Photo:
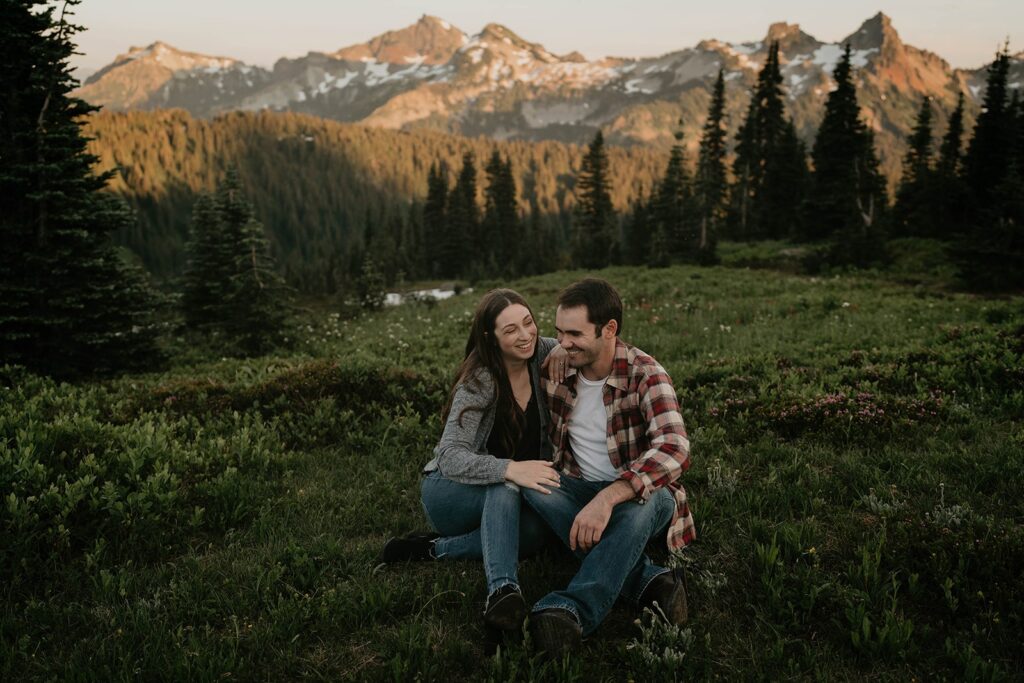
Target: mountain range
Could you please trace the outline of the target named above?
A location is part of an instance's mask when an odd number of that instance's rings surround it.
[[[485,135],[496,139],[553,140],[584,143],[600,128],[611,144],[670,147],[681,119],[684,139],[691,149],[697,145],[712,85],[719,69],[725,70],[729,127],[733,134],[742,121],[749,94],[772,41],[778,41],[790,112],[802,138],[810,145],[823,115],[825,97],[835,85],[830,75],[846,43],[851,47],[863,117],[874,130],[884,172],[894,180],[921,101],[927,95],[936,105],[939,134],[961,91],[967,99],[967,122],[973,122],[984,93],[986,69],[955,69],[935,54],[903,43],[888,16],[878,13],[838,43],[821,42],[791,23],[773,23],[762,39],[734,44],[708,38],[696,46],[649,58],[607,58],[589,61],[576,52],[559,56],[493,22],[473,36],[437,17],[424,16],[415,24],[330,53],[313,52],[296,59],[281,58],[270,70],[233,59],[181,51],[163,42],[133,48],[90,76],[75,94],[110,110],[181,108],[203,118],[238,110],[290,111],[372,126],[404,130],[426,128],[470,136]],[[1012,57],[1009,86],[1018,90],[1024,82],[1024,52]]]

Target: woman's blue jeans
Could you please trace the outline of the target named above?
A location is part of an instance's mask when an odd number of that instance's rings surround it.
[[[536,553],[550,537],[547,527],[534,510],[521,505],[521,495],[519,491],[502,483],[490,485],[471,485],[455,482],[442,476],[439,471],[433,471],[422,480],[421,497],[426,517],[430,524],[441,536],[435,543],[434,551],[436,558],[467,559],[483,559],[489,594],[507,584],[518,585],[517,570],[519,557]]]

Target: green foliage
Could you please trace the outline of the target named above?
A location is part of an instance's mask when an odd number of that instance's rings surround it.
[[[1024,287],[1024,167],[1024,108],[1020,106],[1019,94],[1015,92],[1012,100],[1008,97],[1007,84],[1009,57],[1008,46],[1004,46],[989,69],[983,110],[978,119],[972,139],[963,163],[963,179],[970,192],[971,206],[969,228],[953,246],[951,250],[959,266],[961,276],[967,285],[975,290],[1016,291]]]
[[[189,258],[184,279],[183,316],[188,327],[227,342],[234,350],[245,355],[259,355],[281,345],[288,332],[286,324],[289,291],[275,268],[263,227],[254,217],[252,207],[244,196],[237,170],[230,167],[213,198],[201,195],[194,209],[190,239],[186,247]]]
[[[699,219],[697,246],[700,254],[699,262],[709,264],[717,261],[716,249],[719,236],[724,226],[727,207],[728,183],[725,160],[726,146],[724,72],[720,69],[713,89],[707,117],[701,138],[694,182],[694,193]]]
[[[59,7],[20,0],[5,3],[0,11],[0,56],[5,66],[0,77],[0,228],[4,246],[0,255],[0,358],[50,374],[71,377],[153,367],[159,360],[153,314],[156,303],[142,273],[124,262],[108,240],[111,232],[129,229],[136,220],[122,203],[101,193],[111,174],[94,175],[91,168],[98,159],[86,151],[87,138],[81,132],[81,118],[94,109],[68,94],[76,85],[69,63],[75,48],[71,37],[81,28],[69,22],[77,0],[64,3]]]
[[[605,150],[602,132],[598,130],[584,155],[577,183],[579,188],[578,204],[574,219],[573,258],[575,265],[588,269],[604,268],[614,260],[614,254],[619,249],[616,238],[617,228],[617,218],[611,199],[608,156]]]
[[[117,231],[116,241],[136,253],[156,279],[167,280],[180,275],[185,265],[186,226],[197,196],[211,192],[233,164],[271,241],[277,262],[289,285],[305,293],[332,294],[337,286],[350,287],[358,276],[364,251],[385,232],[392,232],[394,251],[407,261],[399,267],[409,279],[441,277],[437,249],[446,229],[439,190],[453,187],[467,151],[479,160],[489,160],[495,150],[511,164],[518,195],[516,207],[546,246],[543,253],[533,252],[527,272],[549,272],[567,262],[570,248],[570,219],[578,200],[572,180],[578,174],[587,147],[551,142],[500,141],[452,136],[427,130],[397,131],[353,125],[292,113],[230,113],[207,120],[195,118],[180,110],[163,111],[101,112],[88,117],[89,150],[100,158],[99,170],[116,172],[109,189],[126,199],[139,214],[139,224]],[[606,147],[609,177],[616,180],[607,187],[614,209],[623,210],[662,173],[667,153],[658,149]],[[423,238],[401,241],[393,233],[396,224],[412,228],[422,222]],[[383,245],[371,254],[384,271]],[[431,194],[427,183],[433,169],[440,178]]]
[[[837,86],[828,96],[823,120],[816,137],[812,154],[814,169],[805,222],[804,237],[814,240],[830,240],[833,245],[831,259],[833,263],[866,266],[884,260],[884,234],[882,227],[887,201],[884,180],[879,171],[872,133],[861,119],[852,70],[849,44],[832,74]]]
[[[814,278],[763,270],[674,266],[666,269],[614,268],[601,272],[624,294],[626,339],[656,356],[673,377],[693,446],[693,465],[684,476],[700,539],[683,554],[658,560],[686,571],[691,620],[680,630],[643,618],[630,604],[617,605],[578,658],[543,665],[526,645],[508,644],[488,658],[481,620],[485,588],[479,562],[374,567],[374,559],[387,537],[427,526],[419,501],[420,470],[442,430],[439,415],[478,295],[459,295],[429,307],[410,303],[345,321],[327,308],[308,313],[288,356],[245,359],[202,358],[188,348],[166,372],[78,386],[56,385],[17,367],[0,370],[0,482],[18,498],[13,517],[4,501],[3,531],[6,587],[0,672],[8,680],[60,678],[68,670],[82,677],[410,679],[417,675],[464,680],[861,679],[1004,680],[1023,665],[1018,644],[1024,602],[1018,572],[1024,561],[1021,447],[1024,443],[1024,309],[1016,298],[984,299],[870,273]],[[519,573],[528,603],[565,584],[575,569],[571,557],[555,552],[524,560]],[[578,275],[561,272],[512,283],[532,303],[542,334],[552,334],[556,293]],[[725,257],[775,258],[787,245],[726,245]]]
[[[807,172],[805,150],[797,137],[793,122],[786,117],[778,44],[775,40],[769,48],[768,56],[752,92],[746,118],[737,133],[736,156],[733,165],[733,174],[736,178],[732,191],[730,224],[733,236],[738,239],[783,239],[797,234]]]

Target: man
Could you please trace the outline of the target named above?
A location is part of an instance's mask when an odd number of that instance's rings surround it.
[[[670,550],[682,548],[695,538],[694,524],[679,476],[689,467],[689,443],[670,377],[653,358],[617,338],[622,326],[622,303],[617,291],[604,280],[588,278],[567,287],[559,296],[555,328],[571,370],[562,383],[543,380],[553,418],[549,427],[560,472],[560,487],[547,494],[524,489],[526,500],[581,560],[581,567],[566,589],[550,593],[537,602],[530,616],[530,628],[535,644],[552,658],[579,647],[583,637],[598,627],[620,594],[644,608],[656,605],[671,623],[680,624],[687,619],[687,602],[681,574],[655,565],[643,553],[649,538],[667,527],[667,543]]]

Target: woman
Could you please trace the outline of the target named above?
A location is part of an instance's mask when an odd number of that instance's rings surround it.
[[[552,448],[545,432],[549,417],[539,380],[542,362],[557,345],[556,340],[539,337],[534,317],[524,298],[509,288],[488,291],[476,309],[465,353],[444,411],[445,428],[432,460],[425,466],[421,493],[425,513],[436,534],[414,534],[388,541],[379,559],[384,562],[443,559],[483,559],[488,592],[484,616],[485,625],[505,631],[518,631],[527,612],[517,580],[517,557],[537,551],[550,533],[538,515],[522,504],[518,486],[532,488],[545,493],[560,485],[558,474],[551,462]]]

